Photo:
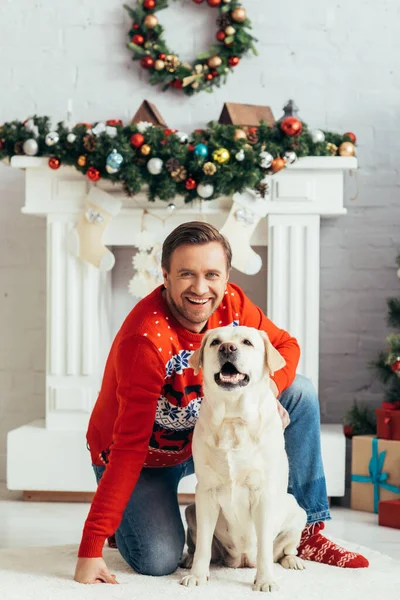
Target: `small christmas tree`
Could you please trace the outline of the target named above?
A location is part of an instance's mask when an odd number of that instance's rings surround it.
[[[376,435],[376,415],[374,410],[372,407],[354,402],[353,406],[347,411],[343,419],[345,436],[350,439],[355,435]]]
[[[388,409],[389,405],[393,405],[393,409],[400,401],[400,333],[391,333],[386,340],[388,345],[385,351],[381,352],[377,360],[373,365],[376,369],[379,377],[386,388],[385,397]],[[400,298],[391,298],[387,300],[388,308],[388,316],[387,321],[389,326],[397,328],[400,332]],[[397,259],[398,270],[397,274],[400,280],[400,255]]]

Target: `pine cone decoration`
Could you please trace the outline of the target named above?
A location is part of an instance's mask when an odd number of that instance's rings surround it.
[[[326,147],[328,151],[329,151],[332,156],[333,154],[333,156],[337,154],[338,148],[335,144],[331,143],[327,143]]]
[[[252,132],[250,133],[248,133],[247,136],[248,142],[252,145],[254,145],[258,143],[259,139],[257,134]]]
[[[174,158],[171,158],[166,161],[165,165],[167,169],[170,173],[175,172],[179,169],[181,165],[180,164],[178,160]]]
[[[216,165],[215,164],[211,162],[204,163],[203,170],[205,174],[210,176],[214,175],[217,169]]]
[[[96,148],[96,137],[90,134],[88,134],[84,136],[83,140],[83,144],[85,148],[88,152],[93,152]]]
[[[261,182],[255,186],[255,189],[264,200],[265,196],[269,194],[269,188],[268,184]]]
[[[14,147],[14,152],[17,156],[18,155],[24,154],[23,147],[23,141],[19,140],[20,141],[15,142]]]
[[[187,177],[187,173],[186,169],[182,166],[177,169],[177,170],[172,172],[171,175],[172,179],[176,182],[180,182],[185,181]]]
[[[226,15],[221,15],[216,21],[217,24],[220,29],[224,29],[230,25],[231,25],[231,21],[229,17]]]

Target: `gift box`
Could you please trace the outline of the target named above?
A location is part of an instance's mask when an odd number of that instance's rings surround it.
[[[354,436],[352,440],[352,465],[351,488],[351,509],[378,513],[379,501],[396,500],[400,499],[400,441],[379,439],[370,435]]]
[[[377,436],[378,438],[394,440],[400,441],[400,410],[392,410],[384,408],[379,408],[376,410],[377,422]]]
[[[390,501],[379,501],[378,513],[379,517],[378,518],[379,525],[389,527],[400,529],[400,500],[394,500]]]

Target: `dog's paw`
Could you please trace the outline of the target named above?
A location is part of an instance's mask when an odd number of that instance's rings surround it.
[[[188,569],[192,568],[194,557],[194,555],[192,554],[185,554],[182,559],[180,565],[181,568]]]
[[[188,587],[195,587],[197,586],[206,584],[209,578],[208,575],[201,576],[197,576],[193,574],[189,574],[191,575],[184,576],[181,581],[181,585]]]
[[[286,569],[290,569],[301,570],[306,569],[304,561],[302,559],[295,555],[285,555],[280,561],[281,566]]]
[[[253,591],[268,592],[275,592],[279,590],[279,586],[277,584],[275,580],[259,579],[254,580]]]

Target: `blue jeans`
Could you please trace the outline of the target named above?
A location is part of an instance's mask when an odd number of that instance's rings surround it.
[[[141,474],[125,510],[119,527],[116,533],[116,543],[121,554],[127,563],[138,573],[156,576],[168,575],[175,571],[181,560],[185,539],[184,528],[180,513],[177,496],[177,490],[180,479],[194,472],[193,459],[176,466],[160,468],[143,468]],[[301,507],[306,510],[308,524],[330,519],[320,445],[320,421],[319,404],[316,392],[311,382],[305,377],[298,375],[292,385],[281,394],[280,401],[289,413],[291,422],[285,431],[286,448],[289,460],[289,492],[293,494]],[[98,483],[106,467],[93,465]]]

